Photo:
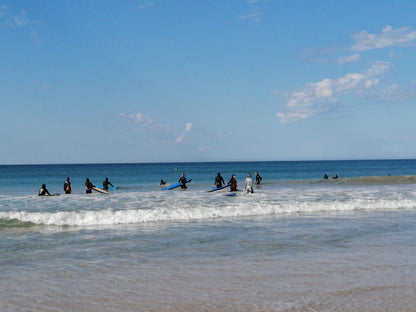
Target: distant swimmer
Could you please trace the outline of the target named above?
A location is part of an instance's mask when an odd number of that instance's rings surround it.
[[[94,186],[90,181],[88,177],[85,182],[86,194],[88,194],[92,193],[92,189]]]
[[[72,192],[70,179],[71,178],[67,177],[65,182],[63,186],[63,187],[65,194],[71,194]]]
[[[334,179],[338,179],[338,175],[336,174],[331,178]]]
[[[245,181],[245,189],[246,193],[254,193],[253,186],[253,180],[250,173],[249,175],[248,173],[248,175]]]
[[[219,188],[222,187],[223,184],[225,184],[225,182],[223,178],[220,173],[218,173],[215,179],[214,183],[218,189]]]
[[[108,186],[110,185],[110,186],[114,187],[111,182],[110,182],[108,178],[105,178],[105,181],[103,181],[103,188],[104,190],[108,190]]]
[[[256,178],[256,184],[260,184],[262,180],[262,178],[257,171],[255,172]]]
[[[328,179],[328,175],[326,173],[323,178],[324,179]]]
[[[230,190],[231,192],[235,192],[238,191],[237,180],[236,181],[236,176],[234,173],[228,183],[229,185],[230,183]]]
[[[182,189],[184,190],[187,189],[186,182],[187,184],[187,180],[184,173],[182,173],[181,177],[178,182],[180,183],[181,190]]]
[[[162,179],[161,178],[160,185],[166,185],[167,182]]]
[[[46,184],[42,184],[41,189],[40,187],[38,195],[40,196],[44,196],[46,195],[51,196],[51,195],[47,189],[46,186]]]

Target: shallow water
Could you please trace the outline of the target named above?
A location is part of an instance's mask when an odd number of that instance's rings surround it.
[[[416,190],[412,176],[413,166],[401,176],[352,176],[336,180],[304,179],[267,180],[251,194],[240,192],[234,197],[223,196],[228,190],[208,193],[212,182],[204,179],[202,173],[207,167],[203,164],[198,170],[200,179],[194,179],[187,191],[161,191],[159,186],[151,184],[134,185],[132,176],[123,181],[121,172],[114,177],[122,187],[108,195],[82,193],[52,197],[41,197],[31,194],[31,188],[26,185],[19,188],[19,192],[3,192],[0,197],[0,311],[295,311],[414,311],[416,290],[415,256]],[[31,167],[28,182],[36,184],[36,177],[60,179],[44,168],[41,174]],[[280,164],[272,172],[282,171]],[[357,167],[351,162],[351,173]],[[309,174],[318,170],[312,166]]]

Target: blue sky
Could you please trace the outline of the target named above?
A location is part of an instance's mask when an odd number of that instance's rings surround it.
[[[354,159],[389,158],[416,158],[416,32],[416,1],[345,1],[223,0],[201,1],[190,0],[58,1],[0,1],[0,132],[0,164],[195,161]]]

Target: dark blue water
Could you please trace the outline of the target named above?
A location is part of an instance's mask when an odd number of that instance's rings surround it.
[[[162,178],[169,183],[176,183],[182,173],[193,180],[193,185],[212,184],[217,173],[219,171],[227,182],[232,174],[236,174],[239,181],[243,181],[249,172],[254,176],[254,172],[258,171],[263,178],[265,182],[301,180],[316,180],[321,179],[325,173],[330,177],[336,174],[341,178],[351,177],[384,176],[390,174],[394,176],[403,175],[416,175],[416,160],[348,160],[346,161],[299,161],[255,162],[221,162],[199,163],[162,163],[140,164],[81,164],[59,165],[10,165],[0,166],[0,194],[34,194],[44,182],[53,193],[63,193],[62,186],[66,178],[70,176],[74,192],[83,192],[85,179],[89,178],[95,185],[100,186],[103,180],[107,177],[122,190],[142,189],[148,190],[157,185]]]

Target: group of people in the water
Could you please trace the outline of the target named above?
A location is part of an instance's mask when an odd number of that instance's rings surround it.
[[[63,187],[65,195],[66,194],[70,194],[72,193],[72,189],[70,179],[68,176],[65,181]],[[96,186],[88,179],[90,178],[86,178],[85,185],[86,194],[88,194],[92,193],[92,189]],[[52,196],[49,192],[46,187],[46,184],[42,184],[41,188],[39,190],[38,195],[41,196],[47,196],[45,195]],[[110,186],[114,187],[112,183],[111,183],[107,177],[103,182],[103,189],[107,191],[109,186]]]
[[[224,180],[224,179],[221,175],[221,173],[218,173],[216,177],[215,176],[214,185],[218,188],[222,188],[223,186],[228,185],[230,186],[230,192],[234,192],[238,191],[238,184],[235,173],[234,173],[226,185]],[[250,173],[248,175],[245,181],[245,188],[244,188],[247,193],[254,193],[253,185],[254,183]],[[186,185],[188,182],[187,178],[186,178],[184,173],[183,172],[178,182],[180,185],[181,189],[185,190],[187,187]],[[257,185],[261,183],[262,179],[262,178],[258,172],[255,172],[256,180],[255,182]],[[167,182],[162,179],[160,182],[160,185],[166,185]]]
[[[218,189],[226,185],[230,186],[230,191],[234,192],[238,191],[238,184],[235,173],[226,184],[223,178],[219,172],[215,179],[214,184]],[[244,190],[248,193],[255,193],[253,188],[254,182],[250,174],[249,173],[245,181],[245,185]],[[64,183],[63,188],[65,194],[72,194],[72,189],[70,179],[71,178],[67,177]],[[85,188],[86,194],[90,194],[95,186],[87,177],[85,183]],[[183,190],[187,189],[186,184],[190,181],[186,178],[183,172],[178,182]],[[44,184],[42,184],[38,194],[40,196],[52,196]],[[108,190],[109,186],[114,187],[107,177],[103,182],[103,189]],[[261,184],[262,178],[258,172],[255,172],[255,184]],[[166,185],[167,182],[162,179],[160,182],[160,185]]]
[[[253,187],[253,180],[251,174],[248,174],[247,178],[245,180],[245,188],[244,188],[247,193],[252,193],[254,192]],[[238,191],[238,184],[235,173],[234,173],[228,182],[227,185],[230,185],[230,192],[234,192]],[[214,184],[217,188],[221,188],[224,185],[226,185],[221,173],[218,173],[215,179]],[[258,172],[255,172],[256,180],[255,182],[257,185],[261,183],[262,179]]]
[[[253,187],[254,183],[251,174],[248,174],[247,178],[245,180],[245,184],[244,188],[245,192],[250,193],[254,193],[254,191]],[[230,185],[230,192],[234,192],[238,191],[238,184],[235,173],[234,173],[226,185]],[[224,179],[223,178],[220,173],[218,173],[215,179],[214,184],[217,188],[221,188],[225,183]],[[255,182],[257,185],[261,183],[262,179],[258,172],[255,172],[256,180]]]
[[[324,180],[329,179],[328,175],[326,173],[323,178]],[[332,179],[338,179],[338,175],[336,174],[332,177],[330,178]]]

